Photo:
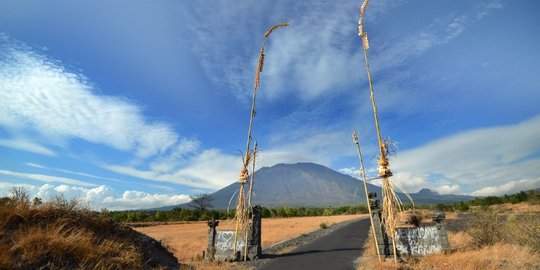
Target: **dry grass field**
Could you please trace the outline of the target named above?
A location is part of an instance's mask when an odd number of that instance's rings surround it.
[[[456,269],[465,270],[496,270],[503,269],[507,270],[522,269],[540,269],[540,256],[528,247],[512,244],[502,243],[498,243],[478,249],[472,248],[472,240],[470,236],[463,232],[455,233],[449,232],[448,236],[451,248],[448,254],[435,254],[429,255],[423,258],[412,258],[400,264],[400,269],[429,269],[452,270]],[[364,244],[365,252],[361,258],[357,270],[390,270],[396,269],[393,259],[387,259],[380,263],[377,258],[371,235],[369,241]]]
[[[522,203],[515,204],[505,203],[507,204],[493,205],[489,207],[497,213],[504,214],[528,213],[540,213],[540,204],[536,204]],[[472,207],[473,210],[477,210],[481,207],[475,206]]]
[[[138,231],[146,234],[160,241],[167,247],[171,249],[180,262],[193,261],[197,261],[207,246],[207,235],[208,227],[206,222],[188,222],[190,223],[178,224],[162,225],[134,228]],[[367,217],[367,215],[341,215],[339,216],[331,216],[309,217],[287,218],[268,218],[262,219],[262,244],[264,248],[276,243],[319,229],[321,222],[329,225],[363,217]],[[229,221],[220,221],[218,228],[222,230],[233,229],[234,224]]]
[[[26,193],[21,189],[16,189],[12,198],[0,198],[0,269],[160,269],[177,267],[178,263],[176,258],[156,242],[124,225],[115,222],[106,216],[82,207],[76,200],[68,201],[60,197],[55,198],[45,203],[31,203]]]
[[[491,206],[487,212],[483,212],[479,207],[472,208],[474,215],[467,230],[459,232],[448,232],[448,236],[450,247],[448,254],[434,254],[418,258],[408,258],[399,264],[399,269],[438,269],[445,270],[449,269],[472,270],[480,269],[485,270],[505,269],[509,270],[518,269],[540,269],[540,241],[538,236],[540,232],[540,205],[521,204],[507,204]],[[378,261],[371,234],[370,239],[364,244],[365,251],[356,270],[378,269],[383,270],[397,269],[392,258],[382,262]],[[447,219],[456,219],[456,213],[447,213]],[[506,218],[497,218],[506,214]]]

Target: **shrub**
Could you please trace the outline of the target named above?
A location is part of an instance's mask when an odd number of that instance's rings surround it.
[[[323,223],[320,223],[320,227],[321,229],[325,229],[329,227],[328,226],[325,222],[321,222]]]
[[[467,203],[465,203],[462,201],[460,202],[454,206],[455,209],[459,211],[469,211],[470,209],[469,204]]]
[[[408,223],[413,225],[417,227],[420,226],[421,219],[421,215],[420,217],[416,215],[411,215],[408,221]]]
[[[510,216],[507,223],[505,227],[505,241],[529,247],[535,251],[540,253],[540,216],[536,213],[529,213],[523,214]]]
[[[334,214],[333,210],[329,208],[325,208],[322,214],[324,216],[330,216]]]
[[[481,247],[494,244],[502,239],[504,229],[503,227],[504,223],[499,216],[499,215],[489,210],[485,210],[474,214],[469,223],[467,232],[471,237],[475,246]]]

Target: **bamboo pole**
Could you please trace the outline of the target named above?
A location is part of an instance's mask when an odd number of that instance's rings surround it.
[[[248,200],[248,213],[251,213],[250,220],[252,220],[253,216],[253,208],[251,204],[251,200],[253,191],[253,187],[255,171],[256,160],[257,150],[257,142],[255,141],[253,153],[252,170],[249,187]],[[248,239],[248,234],[249,230],[246,229],[245,236],[244,260],[245,261],[247,261]],[[249,227],[249,221],[248,223],[248,229]]]
[[[369,0],[364,0],[364,1],[360,9],[359,30],[359,36],[361,37],[363,46],[363,51],[369,86],[374,118],[375,122],[376,130],[380,153],[379,162],[379,175],[383,180],[383,220],[385,223],[385,228],[392,241],[394,262],[397,264],[397,257],[395,237],[395,205],[394,198],[389,198],[389,194],[386,194],[392,192],[384,189],[391,188],[390,177],[392,174],[389,168],[388,159],[386,155],[387,153],[387,147],[383,141],[381,135],[374,93],[367,52],[369,45],[367,34],[364,30],[363,19]]]
[[[243,166],[238,181],[240,185],[235,217],[236,221],[234,242],[233,247],[233,251],[236,255],[238,235],[238,230],[246,230],[246,211],[244,185],[247,183],[248,171],[247,167],[249,166],[251,151],[250,152],[251,146],[253,120],[255,116],[255,105],[257,90],[260,85],[260,75],[262,71],[264,62],[264,55],[265,45],[270,35],[275,29],[290,25],[286,22],[282,22],[274,25],[265,32],[264,37],[259,56],[258,64],[256,70],[253,92],[248,131],[247,135],[245,156],[243,159]]]
[[[365,196],[367,204],[370,219],[372,230],[372,232],[374,240],[378,258],[379,262],[381,261],[379,246],[377,238],[373,220],[372,213],[368,196],[367,183],[365,171],[363,163],[363,159],[359,142],[356,130],[354,130],[353,135],[353,140],[356,145],[359,158],[360,162],[361,176],[362,174],[364,188],[365,192]]]
[[[254,180],[256,160],[257,150],[257,143],[255,140],[254,149],[253,159],[252,168],[252,172],[250,180],[250,186],[248,198],[248,205],[251,209],[252,208],[251,201],[253,190],[253,186]]]

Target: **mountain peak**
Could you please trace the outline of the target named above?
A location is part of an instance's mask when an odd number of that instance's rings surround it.
[[[294,163],[279,163],[274,165],[269,168],[278,167],[287,167],[304,166],[310,166],[321,167],[325,167],[323,166],[315,163],[309,162],[298,162]]]
[[[324,166],[310,162],[280,163],[272,166],[259,169],[255,174],[252,203],[268,207],[279,207],[283,206],[296,207],[337,207],[347,205],[358,205],[365,202],[363,186],[358,179],[342,174]],[[471,200],[473,197],[461,195],[440,195],[436,192],[429,189],[423,189],[418,192],[410,194],[416,204],[437,203],[442,203]],[[212,203],[215,209],[227,209],[234,200],[239,188],[238,182],[233,182],[228,186],[211,194],[214,199]],[[368,183],[368,192],[376,192],[380,197],[382,193],[380,187]],[[401,199],[405,201],[405,195],[398,193]]]

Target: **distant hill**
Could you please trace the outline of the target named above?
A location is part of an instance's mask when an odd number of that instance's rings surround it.
[[[342,174],[324,166],[312,163],[297,163],[295,164],[280,164],[270,167],[264,167],[255,172],[255,178],[253,204],[259,204],[266,207],[278,207],[286,205],[293,207],[320,207],[354,205],[366,202],[362,182],[350,176]],[[428,189],[423,189],[416,193],[410,194],[416,204],[448,203],[471,200],[475,197],[463,195],[441,195]],[[226,209],[232,196],[239,188],[239,184],[235,182],[228,186],[211,194],[214,199],[212,203],[214,209]],[[380,200],[381,188],[368,183],[368,191],[377,193]],[[160,208],[164,210],[176,207],[187,207],[183,205],[171,206]],[[405,204],[408,200],[403,194],[398,194]],[[231,203],[232,208],[235,204],[235,198]]]

